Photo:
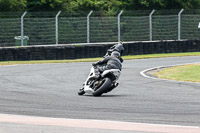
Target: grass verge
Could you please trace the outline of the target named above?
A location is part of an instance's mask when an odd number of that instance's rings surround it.
[[[66,60],[41,60],[25,61],[2,61],[1,60],[0,65],[9,65],[26,64],[35,64],[52,63],[65,63],[82,62],[95,62],[102,59],[103,58],[88,58],[86,59],[82,59]],[[153,58],[157,58],[172,57],[189,56],[200,56],[200,52],[192,52],[188,53],[177,53],[161,54],[155,54],[139,55],[135,55],[123,56],[124,61],[125,60],[140,59]]]
[[[200,63],[196,64],[194,64],[179,66],[167,68],[156,73],[154,73],[154,75],[160,78],[168,79],[173,80],[182,81],[199,82],[200,82]]]

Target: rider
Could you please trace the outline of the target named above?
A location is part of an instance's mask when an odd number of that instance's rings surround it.
[[[118,43],[111,47],[107,50],[107,54],[103,57],[110,56],[111,55],[113,51],[115,51],[119,52],[121,56],[122,56],[124,49],[122,42],[118,42]],[[121,58],[119,58],[122,63],[123,61],[123,59]]]
[[[122,66],[120,59],[121,57],[119,52],[115,51],[114,50],[111,54],[111,56],[108,56],[106,57],[102,60],[92,64],[95,68],[96,66],[95,76],[96,74],[95,78],[100,78],[100,73],[102,73],[106,70],[114,69],[118,69],[121,70]]]

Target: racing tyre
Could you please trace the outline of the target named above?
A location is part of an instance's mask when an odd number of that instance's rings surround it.
[[[84,89],[80,89],[78,92],[78,95],[82,95],[85,94]]]
[[[102,81],[102,85],[101,83],[100,87],[94,89],[93,96],[100,96],[105,92],[107,92],[107,90],[110,86],[112,82],[110,79],[111,78],[104,78]]]

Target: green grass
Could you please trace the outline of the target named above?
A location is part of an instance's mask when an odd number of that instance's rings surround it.
[[[170,57],[174,57],[189,56],[200,56],[200,52],[188,52],[184,53],[175,53],[161,54],[154,54],[140,55],[123,56],[123,58],[127,59],[125,60],[132,59],[139,59],[154,58],[161,58]]]
[[[198,64],[194,64],[179,66],[167,68],[156,73],[154,73],[154,75],[159,77],[160,78],[175,80],[180,81],[185,81],[196,82],[200,82],[200,63]]]
[[[102,59],[103,58],[86,58],[88,59],[83,59],[67,60],[41,60],[25,61],[2,61],[1,60],[0,65],[9,65],[26,64],[35,64],[52,63],[65,63],[82,62],[95,62]],[[126,60],[138,59],[155,58],[171,57],[188,56],[200,56],[200,52],[191,52],[189,53],[177,53],[161,54],[153,54],[141,55],[137,55],[123,56],[123,59]]]

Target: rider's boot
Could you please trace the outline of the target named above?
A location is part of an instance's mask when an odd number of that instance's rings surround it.
[[[101,76],[100,72],[98,68],[95,68],[95,72],[94,76],[91,77],[91,79],[96,79],[97,80],[101,78]]]
[[[101,75],[99,74],[96,75],[96,73],[94,76],[89,79],[95,80],[99,80],[101,77]]]

